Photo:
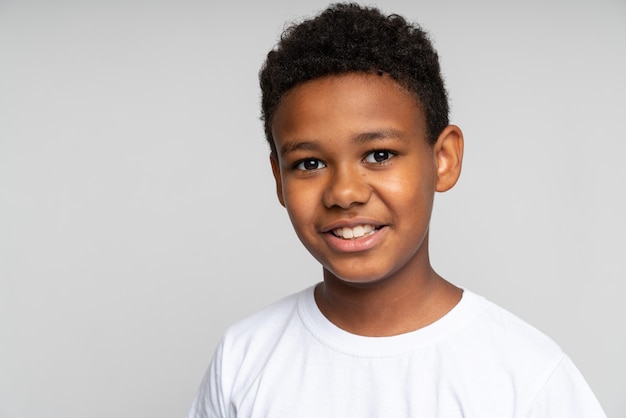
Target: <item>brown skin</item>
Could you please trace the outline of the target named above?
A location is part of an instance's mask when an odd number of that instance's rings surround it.
[[[270,158],[280,203],[286,208],[298,237],[324,268],[324,282],[316,288],[316,301],[323,314],[336,325],[355,334],[369,336],[391,336],[419,329],[439,319],[457,304],[463,292],[442,278],[431,267],[428,251],[428,232],[435,191],[443,192],[454,186],[460,174],[463,150],[463,137],[459,127],[447,126],[433,146],[427,142],[424,116],[414,95],[387,76],[357,73],[314,79],[296,86],[282,98],[272,122],[272,130],[278,154]],[[362,237],[346,240],[337,237],[336,228],[347,227],[351,229],[358,225],[373,225],[377,230]]]

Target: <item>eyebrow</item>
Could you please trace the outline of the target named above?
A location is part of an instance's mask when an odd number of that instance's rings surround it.
[[[378,140],[389,139],[395,139],[404,142],[409,141],[405,134],[401,131],[393,128],[386,128],[384,129],[376,130],[376,131],[360,133],[353,137],[353,142],[360,143],[365,143]]]
[[[358,144],[362,144],[379,140],[388,139],[395,139],[402,142],[408,141],[408,139],[402,131],[391,128],[386,128],[368,132],[360,133],[352,137],[351,141]],[[285,143],[280,149],[281,155],[285,155],[297,151],[314,151],[319,150],[320,147],[317,141],[305,140],[301,141],[297,140]]]
[[[298,151],[314,151],[319,149],[319,144],[315,141],[309,141],[305,140],[301,141],[297,140],[293,140],[295,141],[285,143],[281,146],[280,151],[281,155],[286,155],[293,152]]]

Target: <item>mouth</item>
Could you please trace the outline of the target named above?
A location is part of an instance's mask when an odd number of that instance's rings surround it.
[[[336,228],[331,231],[332,234],[337,237],[346,240],[352,240],[357,239],[374,234],[380,228],[370,224],[366,224],[362,225],[358,225],[353,227],[344,227]]]

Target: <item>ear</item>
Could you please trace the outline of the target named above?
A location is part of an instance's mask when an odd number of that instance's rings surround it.
[[[284,208],[285,205],[282,188],[282,180],[280,170],[280,166],[276,156],[270,153],[270,161],[273,175],[275,180],[277,196],[280,203]]]
[[[461,172],[464,145],[463,134],[459,127],[452,125],[448,125],[442,132],[434,146],[435,155],[437,167],[437,172],[436,191],[440,192],[444,192],[450,189],[456,184]]]

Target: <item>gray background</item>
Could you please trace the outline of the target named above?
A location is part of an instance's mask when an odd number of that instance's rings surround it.
[[[275,43],[285,21],[314,13],[328,4],[321,1],[208,2],[192,1],[0,1],[0,418],[169,417],[184,416],[224,327],[280,297],[318,282],[322,271],[302,248],[275,197],[259,115],[257,73],[267,50]],[[433,264],[448,279],[485,296],[517,314],[556,340],[580,367],[610,417],[626,417],[625,201],[626,3],[622,0],[492,2],[486,1],[399,1],[378,2],[383,11],[400,13],[428,28],[440,53],[452,103],[452,120],[465,131],[466,157],[462,179],[455,189],[437,197],[431,235]]]

